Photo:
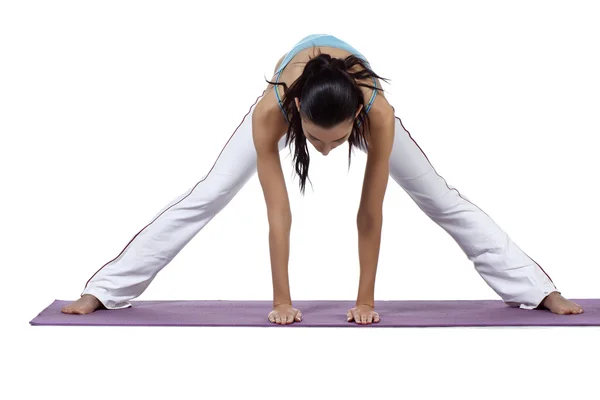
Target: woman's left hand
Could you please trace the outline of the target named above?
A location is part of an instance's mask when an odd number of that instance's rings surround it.
[[[347,313],[347,321],[350,322],[354,320],[357,324],[365,324],[378,323],[380,320],[379,314],[373,310],[375,309],[368,305],[358,305],[351,309]]]

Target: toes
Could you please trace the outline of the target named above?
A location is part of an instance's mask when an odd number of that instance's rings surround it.
[[[573,304],[568,307],[566,307],[561,309],[563,315],[564,314],[579,314],[583,313],[583,311],[582,307],[575,303],[571,303]]]
[[[580,308],[572,307],[568,308],[563,308],[557,309],[555,313],[560,315],[564,315],[579,314],[583,312],[584,311]]]

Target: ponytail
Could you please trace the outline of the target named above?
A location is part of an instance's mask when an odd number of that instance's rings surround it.
[[[289,87],[283,82],[267,82],[274,85],[282,85],[285,93],[282,100],[282,107],[289,123],[286,138],[285,145],[289,147],[294,142],[294,152],[293,161],[295,165],[295,171],[300,179],[300,193],[305,194],[305,184],[308,177],[308,169],[310,160],[306,138],[302,129],[301,117],[321,127],[327,129],[345,121],[353,120],[353,128],[348,140],[349,147],[348,160],[349,168],[353,145],[368,151],[368,143],[365,137],[365,123],[370,126],[369,118],[364,106],[355,118],[358,107],[365,104],[361,86],[383,91],[383,89],[361,83],[357,84],[356,80],[362,80],[373,77],[388,81],[375,73],[364,60],[353,55],[344,58],[333,58],[328,54],[319,53],[315,58],[311,57],[306,64],[302,73]],[[363,68],[353,73],[347,72],[357,64]],[[301,112],[297,108],[295,102],[296,97],[301,101]]]

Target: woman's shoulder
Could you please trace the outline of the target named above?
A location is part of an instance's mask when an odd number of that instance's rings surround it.
[[[258,103],[254,111],[252,118],[252,128],[257,131],[252,133],[257,137],[261,138],[269,143],[277,143],[286,133],[288,126],[276,100],[272,100],[276,97],[271,93],[265,93]]]
[[[277,99],[274,92],[273,85],[270,85],[270,88],[266,89],[264,94],[258,103],[255,112],[259,114],[262,118],[280,126],[286,125],[286,122]]]
[[[375,122],[387,120],[394,117],[394,109],[392,105],[388,101],[386,97],[382,95],[382,92],[378,92],[370,108],[368,113],[370,120]]]

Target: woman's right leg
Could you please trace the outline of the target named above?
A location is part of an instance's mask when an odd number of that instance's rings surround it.
[[[129,301],[141,295],[162,268],[166,266],[201,229],[227,205],[256,171],[256,154],[252,137],[252,115],[258,102],[264,95],[266,90],[255,102],[225,145],[208,174],[189,191],[177,197],[153,218],[151,222],[135,235],[117,257],[103,266],[88,280],[82,294],[94,295],[107,309],[117,309],[130,307]],[[281,151],[284,146],[285,135],[278,144]]]

